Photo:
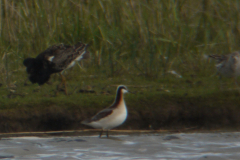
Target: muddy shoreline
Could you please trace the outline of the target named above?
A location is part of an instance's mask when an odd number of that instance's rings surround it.
[[[240,117],[239,115],[240,111],[240,101],[237,94],[234,93],[234,97],[231,94],[219,93],[224,95],[224,99],[222,95],[201,96],[197,97],[185,96],[176,96],[159,94],[149,95],[140,94],[136,96],[126,97],[126,101],[128,108],[128,117],[125,123],[117,128],[119,130],[165,130],[184,131],[188,128],[192,128],[195,130],[224,130],[239,131]],[[55,131],[70,130],[75,130],[92,129],[79,123],[84,119],[92,116],[105,106],[105,104],[93,107],[92,103],[96,102],[88,102],[90,103],[78,104],[71,103],[65,104],[52,104],[54,103],[43,104],[39,103],[35,104],[33,103],[26,106],[22,106],[15,108],[5,108],[0,111],[0,133],[23,132]],[[110,102],[112,97],[107,97]],[[108,99],[106,103],[109,104]]]
[[[237,131],[233,129],[227,129],[225,128],[212,130],[208,130],[193,128],[184,128],[186,129],[172,130],[124,130],[114,129],[109,131],[109,135],[114,136],[128,135],[131,136],[151,135],[155,135],[164,134],[168,135],[180,133],[190,133],[188,134],[197,133],[236,133],[240,132],[240,130]],[[0,133],[0,138],[20,137],[63,137],[86,136],[98,136],[101,130],[97,129],[84,129],[80,130],[73,130],[53,131],[33,132],[16,132],[4,133]],[[105,136],[105,132],[104,132],[102,137],[104,138]]]

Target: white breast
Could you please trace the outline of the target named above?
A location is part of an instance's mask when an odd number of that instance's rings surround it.
[[[107,129],[111,129],[116,127],[122,124],[126,120],[127,116],[127,109],[125,103],[123,102],[119,107],[113,110],[112,114],[108,115],[107,117],[103,118],[98,121],[93,122],[89,124],[87,124],[95,128],[107,130]]]
[[[75,59],[73,60],[75,61],[73,61],[68,65],[66,69],[68,69],[74,66],[77,60],[78,61],[79,61],[84,57],[82,56],[83,54],[79,56]]]
[[[76,61],[80,61],[83,57],[83,56],[85,53],[87,51],[83,51],[85,52],[83,53],[74,60]]]
[[[72,61],[67,67],[66,69],[68,69],[74,66],[75,65],[75,61]]]

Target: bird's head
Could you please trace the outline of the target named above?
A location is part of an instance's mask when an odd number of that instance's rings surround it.
[[[128,93],[129,92],[126,86],[122,85],[119,85],[117,90],[121,92],[122,93]]]

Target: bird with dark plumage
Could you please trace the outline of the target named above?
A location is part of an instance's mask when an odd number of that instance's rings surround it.
[[[26,72],[27,70],[29,80],[33,83],[39,83],[37,84],[42,85],[45,83],[49,80],[51,74],[56,73],[60,73],[61,77],[62,77],[62,81],[58,88],[63,84],[65,85],[65,93],[67,94],[66,84],[66,80],[64,76],[63,75],[64,70],[73,67],[76,62],[85,59],[89,58],[89,53],[87,50],[88,45],[87,45],[80,42],[72,46],[63,44],[55,45],[54,45],[48,48],[44,51],[39,54],[36,58],[26,58],[23,62],[23,63],[26,67]]]

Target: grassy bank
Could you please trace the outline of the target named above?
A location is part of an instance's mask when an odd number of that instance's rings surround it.
[[[239,25],[239,9],[240,5],[237,0],[227,1],[210,0],[186,1],[177,0],[161,1],[130,0],[122,1],[98,0],[58,0],[46,1],[34,0],[30,1],[24,0],[0,0],[0,84],[0,103],[0,132],[16,131],[53,130],[81,128],[79,121],[94,114],[99,110],[111,104],[114,98],[117,84],[124,84],[129,86],[130,90],[136,91],[136,95],[126,95],[126,100],[129,107],[129,117],[127,122],[121,127],[131,129],[139,129],[195,126],[200,127],[235,127],[240,123],[237,114],[239,110],[239,94],[230,79],[223,79],[221,83],[215,73],[214,63],[204,57],[209,54],[225,54],[239,49],[240,36]],[[51,45],[61,43],[73,44],[79,41],[90,44],[91,59],[83,62],[84,70],[80,69],[77,65],[64,73],[67,77],[70,96],[66,96],[61,93],[56,98],[55,91],[59,76],[53,75],[51,79],[52,85],[46,84],[39,89],[37,85],[25,84],[27,76],[25,69],[22,63],[24,58],[34,57]]]
[[[125,99],[128,107],[129,115],[126,123],[118,128],[123,129],[181,129],[193,127],[201,130],[214,129],[231,129],[238,130],[240,121],[239,114],[240,94],[239,90],[227,88],[226,82],[223,89],[220,90],[214,86],[217,85],[221,86],[220,83],[208,87],[208,82],[193,81],[191,85],[189,80],[172,78],[166,79],[162,82],[154,82],[147,80],[138,81],[138,78],[128,78],[124,77],[124,82],[134,94],[126,94]],[[88,127],[80,124],[81,120],[92,116],[100,110],[108,106],[114,101],[116,89],[116,84],[119,84],[119,78],[113,78],[105,80],[106,81],[92,78],[91,82],[88,78],[84,79],[85,85],[77,86],[79,84],[69,83],[69,91],[72,95],[66,96],[62,91],[55,97],[55,89],[57,81],[50,85],[46,84],[40,90],[37,85],[21,86],[17,86],[14,93],[6,91],[0,99],[1,103],[0,122],[0,130],[3,132],[26,131],[39,131],[83,129]],[[168,85],[167,81],[172,81],[173,85]],[[214,80],[216,76],[211,79]]]

